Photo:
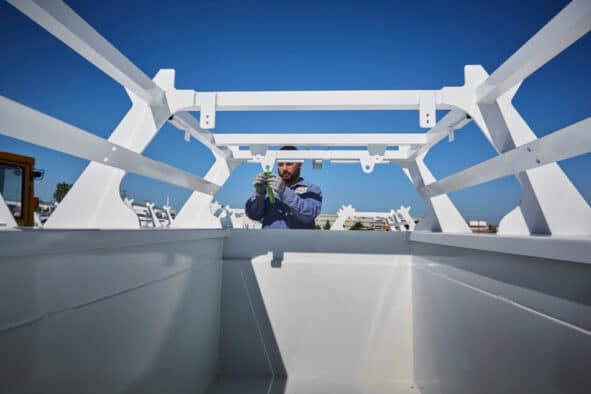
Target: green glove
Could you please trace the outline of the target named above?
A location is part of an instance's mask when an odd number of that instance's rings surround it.
[[[272,188],[269,182],[269,178],[271,175],[271,171],[265,171],[265,175],[267,176],[267,195],[268,193],[270,203],[273,204],[276,202]]]

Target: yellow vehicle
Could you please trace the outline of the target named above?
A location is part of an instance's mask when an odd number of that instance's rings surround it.
[[[37,208],[40,200],[34,196],[34,179],[43,177],[43,172],[34,169],[35,160],[34,158],[6,152],[0,152],[0,193],[19,226],[34,226],[34,213]]]

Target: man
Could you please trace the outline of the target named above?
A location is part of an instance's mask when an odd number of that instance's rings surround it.
[[[322,193],[318,186],[304,180],[300,175],[302,163],[286,162],[277,162],[278,174],[271,174],[267,177],[264,172],[257,175],[253,182],[255,193],[246,203],[245,210],[248,217],[253,220],[262,221],[264,229],[281,229],[287,228],[294,229],[315,229],[315,219],[321,211],[322,199]],[[267,194],[267,181],[275,197],[275,203],[271,203]],[[298,150],[292,146],[285,146],[279,150]]]

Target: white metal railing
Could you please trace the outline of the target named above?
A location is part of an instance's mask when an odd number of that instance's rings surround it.
[[[11,4],[126,88],[132,100],[132,107],[108,140],[103,139],[5,98],[0,99],[0,133],[81,157],[92,161],[47,223],[47,227],[136,227],[137,223],[119,196],[119,185],[126,172],[132,172],[195,190],[175,220],[174,227],[219,227],[219,221],[210,213],[210,203],[238,164],[249,162],[259,163],[264,169],[271,170],[277,160],[313,160],[315,168],[320,168],[324,159],[334,162],[358,162],[365,173],[373,171],[375,165],[391,163],[400,165],[426,202],[427,214],[416,230],[469,233],[469,229],[446,193],[513,174],[521,184],[522,198],[519,206],[505,216],[498,227],[501,234],[534,234],[591,235],[591,208],[555,162],[591,151],[588,119],[538,139],[510,102],[523,80],[588,32],[591,28],[591,0],[576,0],[568,5],[494,72],[489,75],[481,66],[465,66],[465,85],[434,90],[232,92],[202,92],[176,89],[174,70],[161,70],[152,80],[147,76],[64,3],[57,2],[9,0]],[[409,110],[419,110],[419,126],[430,129],[424,134],[212,134],[217,111],[306,110]],[[446,137],[453,141],[454,131],[473,120],[500,155],[437,182],[423,161],[430,148]],[[185,139],[195,138],[212,151],[216,161],[204,179],[140,155],[167,120],[185,134]],[[286,144],[320,146],[360,146],[358,151],[333,150],[279,151],[269,148]],[[451,109],[449,113],[437,122],[436,109]],[[199,122],[190,111],[200,111]]]

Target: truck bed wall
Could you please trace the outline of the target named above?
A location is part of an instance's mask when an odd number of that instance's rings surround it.
[[[124,393],[203,392],[217,374],[223,232],[189,231],[56,231],[3,232],[0,244],[0,393],[7,393]]]
[[[382,392],[465,393],[510,392],[585,392],[591,383],[587,368],[591,346],[591,264],[410,241],[408,234],[363,232],[222,230],[73,231],[4,231],[0,243],[0,393],[72,392],[81,393],[127,392],[213,393]]]

